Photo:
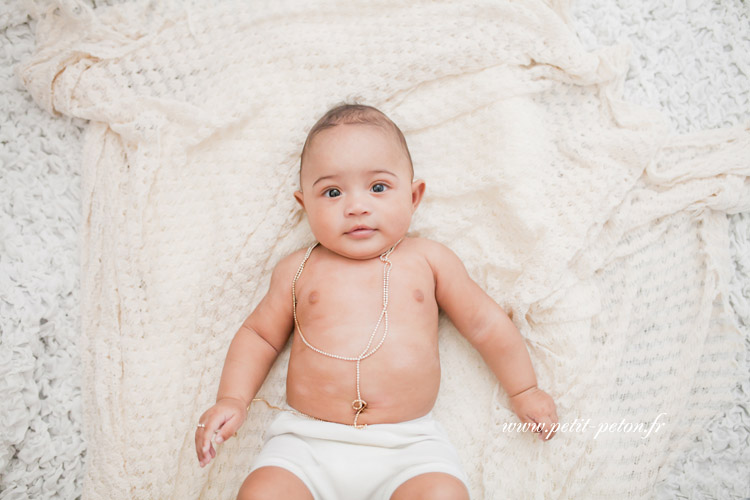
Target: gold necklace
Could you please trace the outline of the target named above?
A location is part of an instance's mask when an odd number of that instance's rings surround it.
[[[380,260],[384,263],[383,274],[383,308],[375,326],[370,336],[366,347],[358,356],[352,357],[343,356],[326,352],[310,344],[304,336],[298,321],[296,311],[297,300],[296,295],[296,284],[312,251],[319,243],[317,242],[309,247],[304,258],[301,263],[292,283],[293,313],[295,326],[304,344],[317,353],[339,360],[356,362],[356,385],[357,397],[352,403],[352,407],[355,412],[353,427],[362,428],[367,425],[357,425],[359,415],[367,408],[367,402],[361,398],[360,383],[360,365],[362,360],[372,355],[383,345],[388,333],[388,315],[387,310],[389,294],[389,277],[392,264],[389,257],[401,240],[400,238],[389,250],[380,255]],[[384,325],[383,334],[378,344],[370,350],[376,333],[382,322]]]

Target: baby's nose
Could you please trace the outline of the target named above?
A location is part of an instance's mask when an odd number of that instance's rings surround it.
[[[369,205],[365,199],[361,196],[349,196],[347,202],[345,209],[347,215],[361,215],[370,213],[370,209]]]

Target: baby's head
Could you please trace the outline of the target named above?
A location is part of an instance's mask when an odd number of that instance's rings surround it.
[[[391,120],[376,108],[357,104],[344,104],[328,111],[310,130],[300,158],[300,189],[294,195],[307,214],[312,232],[321,245],[338,254],[353,259],[368,259],[377,257],[399,241],[408,231],[412,216],[423,196],[426,184],[420,180],[414,181],[412,161],[403,134]]]

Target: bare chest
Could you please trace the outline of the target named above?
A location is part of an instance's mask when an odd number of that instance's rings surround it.
[[[337,340],[346,343],[350,340],[356,341],[363,336],[367,337],[380,319],[386,299],[389,327],[391,331],[431,331],[437,327],[438,307],[435,298],[435,288],[433,275],[429,266],[415,259],[395,259],[386,280],[384,264],[378,260],[350,265],[335,265],[325,262],[313,262],[306,265],[295,287],[297,300],[296,311],[299,324],[305,335],[310,338]]]

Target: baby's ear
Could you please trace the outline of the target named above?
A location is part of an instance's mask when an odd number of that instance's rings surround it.
[[[421,180],[415,180],[412,184],[412,202],[413,210],[416,210],[421,201],[425,191],[426,185],[425,181]]]
[[[303,194],[301,190],[294,192],[294,196],[296,200],[301,206],[304,210],[304,201]]]

